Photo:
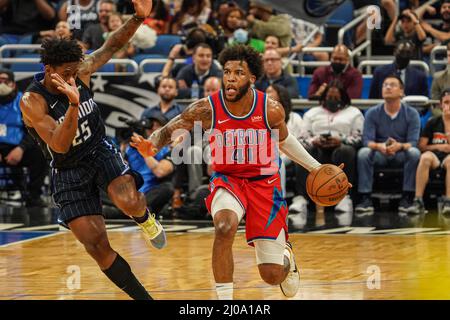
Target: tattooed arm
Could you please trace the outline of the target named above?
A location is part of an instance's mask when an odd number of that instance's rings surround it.
[[[146,17],[150,15],[152,8],[152,1],[146,0],[132,0],[136,12],[134,16],[129,19],[117,30],[111,34],[111,35],[100,48],[91,54],[86,56],[85,60],[81,64],[80,69],[77,76],[86,84],[90,84],[90,76],[111,59],[113,55],[125,46],[135,33]]]
[[[140,136],[135,134],[132,138],[130,145],[136,148],[144,158],[157,153],[159,149],[172,142],[173,135],[176,131],[181,129],[185,130],[184,132],[190,131],[194,126],[194,122],[200,121],[203,129],[207,130],[211,127],[212,117],[212,110],[208,99],[204,98],[197,101],[188,106],[182,113],[173,119],[163,127],[155,131],[147,141]]]

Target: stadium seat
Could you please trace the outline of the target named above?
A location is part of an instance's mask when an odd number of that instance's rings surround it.
[[[147,49],[140,49],[138,50],[138,54],[149,54],[158,55],[162,58],[166,58],[169,54],[170,51],[173,46],[179,43],[181,43],[181,37],[177,35],[174,35],[166,34],[164,35],[159,35],[157,38],[155,46],[152,47]]]
[[[40,63],[20,62],[22,63],[12,63],[10,67],[12,71],[17,72],[36,72],[43,71],[43,65]],[[18,55],[14,58],[40,58],[40,55],[35,53],[29,53],[25,54]]]
[[[303,97],[301,98],[307,99],[308,95],[308,91],[312,78],[312,76],[302,76],[304,77],[299,76],[298,78],[297,76],[297,81],[300,94]]]

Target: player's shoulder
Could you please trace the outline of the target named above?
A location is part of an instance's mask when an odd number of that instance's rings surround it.
[[[20,108],[22,112],[25,116],[32,114],[42,113],[46,113],[47,107],[47,103],[44,97],[40,94],[36,92],[34,92],[26,91],[23,95],[20,101]]]

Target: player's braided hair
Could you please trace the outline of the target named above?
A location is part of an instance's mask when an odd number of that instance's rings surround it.
[[[244,45],[237,45],[226,48],[222,51],[219,57],[219,61],[224,67],[227,61],[246,61],[250,71],[257,79],[262,75],[262,59],[260,54],[255,50],[251,47]]]
[[[45,65],[58,66],[64,63],[73,62],[77,62],[82,61],[83,57],[83,53],[81,48],[77,41],[72,39],[56,38],[51,38],[43,41],[41,48],[43,49],[41,53],[41,62]]]

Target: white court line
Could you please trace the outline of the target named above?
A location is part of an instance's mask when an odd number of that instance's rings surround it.
[[[43,231],[49,229],[55,229],[53,228],[59,229],[59,225],[57,224],[51,224],[49,225],[39,226],[29,227],[17,228],[13,230],[16,231]]]
[[[23,225],[22,223],[18,224],[10,223],[0,223],[0,231],[5,230],[6,230],[18,227]]]
[[[27,239],[10,243],[2,245],[0,245],[0,249],[6,248],[13,245],[22,244],[36,240],[38,240],[51,237],[58,235],[63,234],[62,232],[54,232],[54,233],[38,237],[30,238],[32,239]]]

